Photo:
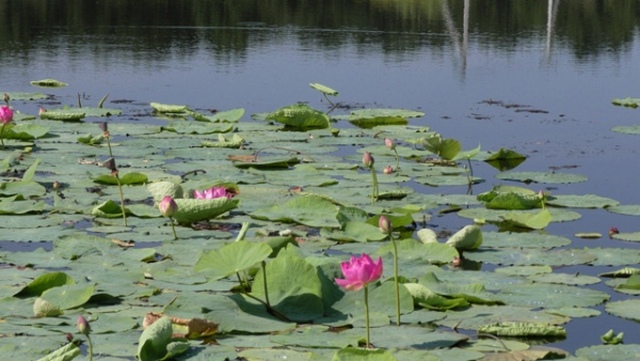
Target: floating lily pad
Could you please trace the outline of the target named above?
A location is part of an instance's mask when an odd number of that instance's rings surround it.
[[[616,98],[612,100],[612,104],[615,105],[627,107],[636,108],[640,105],[640,98],[635,98],[628,97],[624,98]]]
[[[562,207],[585,208],[604,208],[616,206],[620,203],[613,199],[591,194],[584,195],[554,195],[554,197],[545,202],[551,205]]]
[[[496,175],[497,179],[516,181],[519,181],[527,184],[532,183],[559,184],[565,184],[585,182],[588,178],[582,175],[557,172],[504,172]]]
[[[616,126],[611,129],[613,132],[632,135],[639,135],[640,133],[640,125],[633,125],[629,126]]]
[[[329,201],[325,199],[315,196],[307,196],[305,197],[296,197],[282,204],[277,204],[270,207],[260,209],[255,211],[250,214],[252,218],[284,222],[293,222],[315,227],[341,227],[336,218],[339,208]]]
[[[636,344],[631,344],[627,345],[598,345],[581,348],[575,351],[576,356],[584,358],[590,361],[609,361],[613,360],[620,361],[636,361],[640,355],[640,345]]]

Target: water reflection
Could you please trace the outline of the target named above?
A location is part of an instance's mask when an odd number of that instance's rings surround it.
[[[604,0],[556,1],[522,0],[518,1],[490,0],[475,3],[468,0],[332,0],[319,2],[307,0],[292,1],[236,1],[210,0],[160,1],[154,0],[91,2],[79,0],[56,3],[44,0],[5,0],[0,3],[0,41],[4,55],[21,56],[25,59],[33,52],[53,44],[51,51],[64,44],[94,53],[103,51],[126,50],[135,55],[143,53],[146,61],[168,56],[169,50],[185,55],[199,48],[207,49],[223,59],[242,58],[250,47],[279,44],[290,35],[283,27],[306,31],[297,33],[298,42],[307,46],[329,50],[348,45],[375,45],[387,53],[410,53],[428,48],[436,53],[446,47],[449,40],[454,44],[464,74],[470,34],[482,34],[482,44],[488,48],[508,49],[515,44],[536,41],[543,33],[546,38],[545,59],[550,59],[552,41],[570,48],[578,59],[628,50],[640,18],[640,2],[633,0]],[[400,34],[420,34],[424,36],[400,36]]]

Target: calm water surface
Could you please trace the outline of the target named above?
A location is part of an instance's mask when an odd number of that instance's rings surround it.
[[[36,91],[28,81],[51,77],[70,83],[68,88],[45,90],[74,105],[77,93],[86,93],[95,102],[107,92],[111,99],[127,99],[144,104],[152,101],[220,109],[244,107],[248,113],[267,112],[298,101],[305,101],[324,110],[322,99],[307,83],[320,82],[340,91],[338,100],[351,105],[419,109],[428,114],[413,124],[428,125],[445,136],[460,139],[467,150],[481,144],[484,149],[512,148],[530,157],[518,170],[545,171],[552,167],[578,167],[566,170],[590,176],[588,183],[558,187],[557,193],[585,194],[591,193],[620,200],[624,204],[640,204],[637,182],[640,177],[638,137],[610,132],[612,126],[638,124],[640,111],[611,106],[611,98],[640,96],[640,2],[631,0],[407,1],[272,1],[165,1],[59,2],[40,0],[11,0],[0,2],[0,91]],[[634,218],[613,215],[603,211],[585,211],[580,221],[548,227],[551,233],[569,237],[579,230],[606,233],[610,226],[637,231]],[[571,352],[580,346],[599,344],[600,327],[595,322],[610,322],[617,331],[626,331],[628,342],[637,342],[636,324],[603,314],[599,319],[577,319],[568,326],[570,335],[595,327],[599,332],[558,344]],[[546,112],[530,113],[485,103],[486,99],[525,105]],[[499,182],[492,179],[495,171],[478,166],[480,175],[488,180],[476,190],[482,191]],[[606,245],[608,241],[574,241],[574,247]]]

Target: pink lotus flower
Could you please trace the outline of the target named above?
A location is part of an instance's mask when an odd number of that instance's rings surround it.
[[[215,199],[225,197],[230,200],[235,194],[231,192],[227,192],[226,187],[214,187],[201,191],[195,190],[194,195],[196,199]]]
[[[162,200],[159,204],[159,209],[162,215],[166,217],[171,217],[178,209],[178,207],[175,201],[171,196],[167,195]]]
[[[385,145],[388,149],[393,150],[395,150],[396,146],[396,142],[393,139],[389,138],[385,138]]]
[[[0,107],[0,121],[3,125],[9,123],[13,120],[13,112],[11,108],[5,105]]]
[[[375,263],[369,255],[363,253],[360,257],[352,256],[348,262],[342,262],[341,265],[342,272],[345,278],[341,279],[336,278],[335,280],[338,285],[350,291],[356,291],[379,279],[382,275],[383,269],[382,259],[380,257]]]

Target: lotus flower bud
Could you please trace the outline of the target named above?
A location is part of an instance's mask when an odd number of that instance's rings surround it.
[[[383,170],[383,173],[386,174],[392,174],[394,171],[393,167],[390,165],[386,166]]]
[[[4,93],[3,99],[7,106],[8,105],[9,105],[10,100],[10,96],[6,93]]]
[[[395,150],[396,146],[396,142],[393,139],[389,138],[385,138],[385,145],[388,149],[393,150]]]
[[[86,319],[81,315],[79,315],[77,319],[77,327],[80,333],[87,335],[91,332],[91,329],[90,325]]]
[[[369,168],[373,167],[374,163],[375,162],[373,157],[370,152],[365,152],[363,156],[362,162],[365,167]]]
[[[178,210],[178,206],[175,201],[172,197],[167,195],[162,200],[159,205],[159,209],[162,215],[166,217],[171,217]]]
[[[383,215],[381,215],[379,219],[379,228],[381,232],[385,234],[389,234],[391,231],[391,223],[387,217]]]

